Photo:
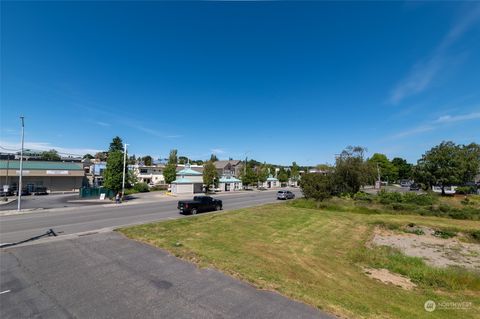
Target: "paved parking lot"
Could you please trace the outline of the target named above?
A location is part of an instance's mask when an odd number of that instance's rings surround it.
[[[130,318],[286,318],[332,318],[319,310],[301,303],[293,301],[274,292],[259,290],[250,285],[232,278],[212,269],[200,269],[159,249],[127,239],[117,232],[99,233],[72,239],[6,249],[0,251],[0,292],[0,306],[2,318]]]

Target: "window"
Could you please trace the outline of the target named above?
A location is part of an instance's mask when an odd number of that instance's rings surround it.
[[[146,169],[140,169],[140,174],[147,174],[148,170]]]

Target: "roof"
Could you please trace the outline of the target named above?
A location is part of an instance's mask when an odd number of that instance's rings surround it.
[[[186,184],[193,183],[192,181],[186,178],[179,178],[172,182],[172,184]]]
[[[271,174],[267,179],[267,181],[278,181],[278,179],[273,177],[272,176]]]
[[[221,178],[220,178],[219,182],[222,183],[238,183],[242,181],[234,177],[223,177]]]
[[[26,161],[24,160],[22,165],[24,170],[83,170],[83,165],[80,163],[63,162],[53,161]],[[11,161],[2,160],[0,163],[0,169],[7,169],[11,169],[20,170],[20,160],[9,160]]]
[[[203,174],[190,168],[184,168],[176,173],[176,175],[194,176],[198,176]]]
[[[218,160],[220,161],[215,161],[214,164],[217,169],[221,169],[225,168],[228,164],[232,164],[230,165],[235,166],[237,165],[242,161],[238,160]]]

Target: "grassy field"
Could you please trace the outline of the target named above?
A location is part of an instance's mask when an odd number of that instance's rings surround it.
[[[165,249],[177,256],[196,263],[203,267],[213,267],[238,278],[249,282],[262,289],[275,290],[286,296],[312,305],[331,313],[345,317],[356,318],[480,318],[480,273],[458,269],[439,269],[428,266],[419,258],[408,257],[395,250],[384,247],[367,248],[366,243],[372,236],[375,226],[382,225],[393,227],[412,223],[436,228],[470,232],[480,229],[480,221],[409,215],[371,214],[294,207],[294,205],[282,203],[247,209],[132,227],[119,230],[127,236]],[[362,267],[383,268],[408,276],[418,286],[412,290],[405,290],[394,285],[382,283],[365,275]],[[434,300],[438,304],[442,302],[471,302],[471,306],[466,309],[438,309],[431,313],[424,311],[424,303],[428,300]]]

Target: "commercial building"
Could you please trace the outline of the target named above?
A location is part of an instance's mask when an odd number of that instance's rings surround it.
[[[171,187],[171,192],[174,194],[190,194],[199,193],[203,192],[203,175],[202,173],[192,169],[189,164],[185,164],[185,168],[182,169],[176,173],[176,180],[172,182]]]
[[[74,191],[80,189],[85,182],[85,172],[82,163],[47,161],[23,161],[23,177],[22,181],[23,187],[32,191],[37,187],[45,187],[50,191]],[[19,181],[20,169],[20,160],[2,160],[0,163],[0,183],[3,185],[9,185],[12,189],[17,189]]]

